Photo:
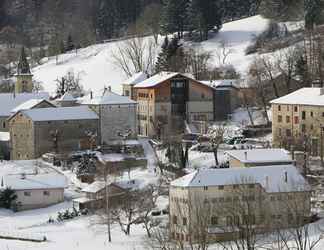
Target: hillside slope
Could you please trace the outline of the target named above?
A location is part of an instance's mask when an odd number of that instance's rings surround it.
[[[114,63],[111,52],[115,49],[118,42],[113,42],[109,43],[94,45],[79,50],[77,54],[73,53],[64,54],[59,56],[59,64],[56,65],[56,57],[44,58],[45,63],[32,69],[35,79],[41,81],[46,91],[54,92],[56,87],[56,79],[66,74],[66,71],[73,70],[75,74],[80,73],[82,86],[87,90],[99,91],[109,84],[115,92],[121,93],[121,83],[127,78],[123,73]],[[209,40],[201,43],[188,43],[185,45],[196,47],[200,46],[203,50],[210,51],[213,55],[212,59],[216,67],[218,63],[216,52],[223,41],[227,46],[231,51],[226,62],[234,65],[240,73],[244,75],[249,63],[252,59],[254,55],[245,56],[244,52],[246,48],[251,42],[254,37],[266,29],[269,21],[259,16],[255,16],[224,24],[219,33]]]

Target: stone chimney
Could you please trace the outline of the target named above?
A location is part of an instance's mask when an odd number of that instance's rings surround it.
[[[90,99],[93,99],[93,93],[94,92],[90,91]]]
[[[285,183],[288,183],[288,174],[286,170],[284,173],[284,179]]]
[[[248,157],[248,152],[246,151],[244,152],[245,158],[246,161]]]

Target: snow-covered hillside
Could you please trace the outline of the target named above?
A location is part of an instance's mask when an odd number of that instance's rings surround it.
[[[77,54],[73,53],[63,54],[58,57],[59,64],[56,66],[56,57],[44,58],[44,64],[36,67],[32,70],[36,80],[42,81],[46,91],[53,92],[56,87],[56,79],[66,74],[66,71],[73,70],[75,74],[80,73],[82,84],[86,90],[91,89],[95,91],[101,90],[106,86],[110,85],[113,91],[121,93],[121,83],[127,78],[119,68],[115,66],[112,57],[112,51],[115,49],[118,42],[113,42],[109,43],[94,45],[79,50]],[[252,39],[261,32],[265,30],[269,21],[259,16],[256,16],[224,24],[220,32],[213,38],[200,44],[201,46],[203,50],[210,51],[214,54],[213,58],[216,67],[218,61],[216,52],[221,43],[225,42],[231,52],[228,58],[227,63],[233,64],[240,72],[244,74],[247,68],[249,62],[253,57],[253,55],[245,56],[244,52],[246,47],[250,44]],[[188,45],[196,46],[200,45],[196,43]]]

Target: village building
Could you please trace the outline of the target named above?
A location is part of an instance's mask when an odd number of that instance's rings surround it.
[[[294,163],[291,156],[288,151],[278,148],[265,148],[263,149],[258,149],[238,150],[234,150],[226,151],[225,155],[226,154],[228,158],[230,168],[235,167],[250,167],[265,166],[272,165],[270,166],[281,165],[288,165]]]
[[[101,96],[93,96],[92,93],[84,98],[80,99],[80,104],[89,106],[99,117],[100,139],[100,145],[108,145],[114,142],[114,141],[123,139],[121,135],[126,133],[130,134],[128,139],[137,138],[137,118],[136,113],[137,107],[137,103],[125,96],[119,95],[113,92],[108,88],[104,92]]]
[[[24,47],[22,47],[18,64],[16,78],[17,80],[15,84],[15,93],[30,93],[32,92],[34,87],[32,79],[33,75],[31,73],[30,69],[25,52]]]
[[[8,122],[7,119],[13,114],[13,110],[17,107],[26,102],[33,99],[34,100],[49,100],[49,94],[45,92],[41,92],[37,93],[0,93],[0,131],[3,132],[9,132]]]
[[[111,207],[118,205],[118,204],[127,192],[133,190],[138,189],[139,185],[138,180],[127,180],[129,181],[124,181],[110,182],[107,186],[106,190],[106,185],[104,181],[96,181],[84,188],[80,191],[85,195],[83,197],[77,198],[73,200],[74,205],[80,209],[85,209],[94,210],[99,209],[105,207],[106,203],[105,197],[109,196],[108,201]]]
[[[248,168],[208,169],[201,169],[171,182],[169,191],[170,227],[171,239],[176,240],[189,241],[193,242],[199,237],[205,237],[210,240],[228,240],[239,236],[242,230],[248,226],[254,228],[260,232],[273,229],[284,228],[304,222],[310,215],[310,186],[294,166],[287,165],[267,166]],[[206,232],[205,236],[197,235],[202,232]]]
[[[17,198],[15,202],[17,203],[17,210],[21,210],[41,208],[56,204],[64,201],[64,189],[67,188],[67,181],[66,177],[62,175],[57,173],[53,173],[29,174],[22,173],[18,174],[7,175],[3,176],[1,182],[1,189],[10,188],[15,191]]]
[[[168,135],[172,132],[183,130],[185,122],[190,123],[196,121],[202,121],[206,122],[214,120],[214,105],[213,101],[214,89],[207,85],[193,79],[183,74],[175,72],[161,72],[135,85],[134,88],[136,101],[138,102],[138,134],[150,137]]]
[[[240,103],[239,96],[239,92],[240,80],[236,79],[221,79],[223,80],[201,81],[201,82],[208,85],[214,89],[214,120],[219,121],[226,120],[230,118],[229,116],[233,113],[235,109],[239,107]]]
[[[143,81],[147,79],[148,77],[148,75],[146,73],[142,72],[138,72],[124,82],[122,83],[123,91],[123,96],[128,96],[130,99],[135,100],[136,100],[134,88],[134,85]]]
[[[10,117],[9,121],[11,145],[11,159],[15,160],[26,159],[34,159],[40,157],[45,153],[52,152],[58,153],[62,152],[66,153],[84,148],[90,148],[89,133],[94,134],[98,134],[98,118],[97,114],[85,106],[78,106],[74,107],[45,108],[22,110]]]
[[[66,93],[56,100],[55,99],[55,103],[58,105],[56,106],[65,107],[78,106],[79,104],[77,103],[77,99],[73,97],[73,95],[71,93],[67,92]]]
[[[323,134],[324,126],[324,88],[312,87],[314,88],[303,88],[284,96],[271,101],[272,111],[272,127],[273,145],[280,147],[284,147],[290,150],[292,145],[294,145],[294,150],[298,150],[297,147],[302,145],[307,142],[311,147],[311,153],[314,157],[320,155]]]

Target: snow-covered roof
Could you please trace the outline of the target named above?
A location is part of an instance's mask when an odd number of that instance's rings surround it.
[[[241,80],[235,79],[221,79],[223,80],[218,80],[204,81],[200,81],[200,82],[214,88],[220,89],[218,88],[228,88],[232,87],[237,88],[239,87],[239,81]]]
[[[6,117],[10,116],[13,109],[29,100],[34,99],[44,99],[49,100],[49,94],[46,92],[40,92],[38,93],[19,93],[15,94],[11,93],[1,93],[0,96],[0,116],[2,116]]]
[[[71,101],[75,101],[76,99],[68,92],[66,92],[63,96],[56,100],[63,102],[66,101],[70,102]]]
[[[111,105],[132,104],[136,104],[136,102],[132,100],[128,97],[126,96],[122,96],[110,91],[106,91],[102,96],[96,96],[91,99],[90,95],[86,96],[86,97],[81,99],[80,102],[81,104],[90,105]]]
[[[163,71],[143,81],[142,81],[134,86],[136,88],[146,88],[153,87],[171,78],[180,74],[181,73],[175,72],[165,72]]]
[[[178,187],[193,187],[233,185],[236,184],[260,184],[265,190],[268,193],[280,192],[307,191],[311,189],[304,178],[293,165],[282,165],[280,166],[267,166],[248,168],[238,168],[216,169],[201,169],[193,172],[187,175],[177,179],[171,182],[171,186]]]
[[[234,150],[226,151],[226,154],[244,163],[271,163],[269,164],[276,162],[291,163],[292,159],[288,151],[278,148],[267,148],[263,149],[259,149],[239,150]]]
[[[135,179],[133,180],[128,180],[113,182],[109,182],[109,185],[114,185],[119,187],[123,189],[137,189],[140,185],[140,181]],[[105,188],[105,182],[103,181],[96,181],[81,190],[83,191],[81,192],[90,193],[96,193]]]
[[[26,110],[31,109],[39,104],[44,101],[48,102],[47,100],[43,99],[31,99],[19,105],[12,110],[12,113],[15,113],[21,110]]]
[[[3,181],[4,187],[9,187],[15,190],[22,190],[43,189],[49,189],[66,188],[67,186],[67,180],[65,176],[60,174],[54,173],[49,173],[47,174],[27,174],[7,175],[2,177]]]
[[[135,74],[131,77],[125,81],[124,80],[124,84],[130,85],[134,85],[143,81],[147,79],[148,77],[146,73],[142,72],[139,72]]]
[[[324,94],[321,95],[321,88],[317,88],[313,87],[315,88],[302,88],[289,94],[279,98],[273,100],[269,103],[276,104],[281,104],[300,105],[305,105],[320,106],[324,106]]]
[[[77,106],[73,107],[68,107],[48,108],[44,108],[25,110],[19,111],[34,121],[51,121],[72,120],[83,120],[98,119],[98,117],[96,113],[86,106]]]

